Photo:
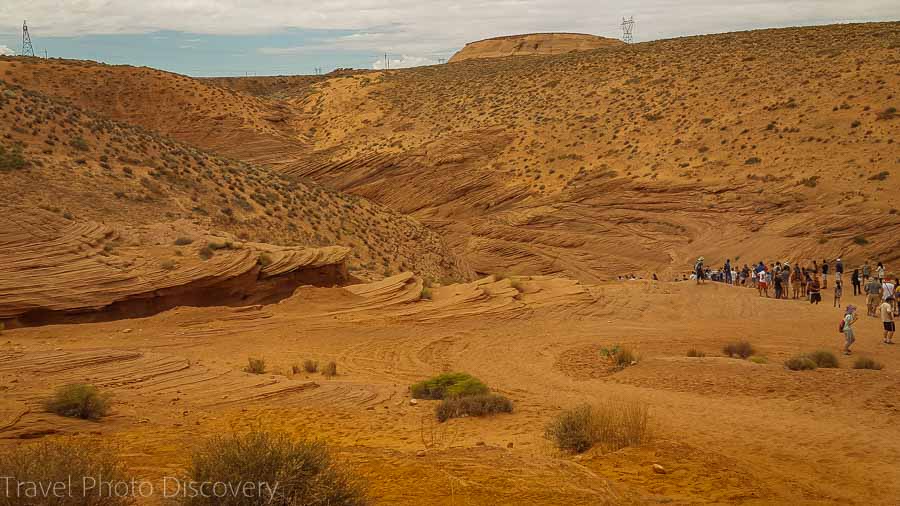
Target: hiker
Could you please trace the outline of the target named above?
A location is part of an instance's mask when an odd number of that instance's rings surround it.
[[[724,267],[724,282],[729,285],[732,284],[732,272],[730,259],[726,259]]]
[[[894,302],[894,298],[892,297],[883,302],[880,307],[881,318],[883,323],[884,333],[883,343],[888,344],[894,344],[892,340],[895,329],[895,324],[892,306]]]
[[[879,283],[883,282],[883,281],[885,274],[885,269],[882,263],[883,262],[878,262],[876,269],[876,279],[877,277]]]
[[[876,317],[876,308],[880,299],[881,285],[876,277],[871,277],[865,286],[864,289],[866,295],[867,305],[867,316]]]
[[[760,296],[763,296],[763,293],[768,299],[769,273],[764,270],[757,273],[758,279],[757,283]]]
[[[853,271],[851,277],[851,281],[853,288],[853,295],[855,296],[860,295],[862,291],[861,289],[861,285],[860,272],[858,268]]]
[[[900,279],[895,277],[893,300],[894,312],[900,316],[900,304],[898,304],[898,300],[897,293],[898,287],[900,287]]]
[[[785,262],[781,273],[782,281],[782,299],[789,299],[789,291],[791,276],[791,269],[789,263]]]
[[[704,257],[700,256],[697,260],[694,267],[694,271],[696,276],[696,281],[698,285],[704,282],[705,276],[703,267]]]
[[[810,296],[810,303],[818,305],[821,301],[820,282],[817,274],[815,274],[812,281],[809,286]]]
[[[783,283],[783,279],[780,272],[776,271],[773,277],[774,285],[775,299],[782,299]]]
[[[866,260],[862,268],[862,282],[864,283],[868,282],[871,273],[871,269],[869,265],[868,260]]]
[[[822,289],[827,289],[827,282],[829,269],[829,265],[827,259],[823,259],[822,268],[821,266],[822,272],[822,283],[821,285]]]
[[[842,296],[842,283],[839,279],[835,281],[834,296],[834,307],[841,308],[840,300]]]
[[[794,268],[792,276],[791,285],[793,289],[793,299],[800,299],[801,290],[805,289],[805,285],[804,278],[802,271],[798,263]]]
[[[854,305],[848,305],[840,328],[845,336],[844,355],[850,355],[851,353],[850,347],[855,341],[854,331],[852,326],[857,321],[856,308]]]
[[[887,279],[885,279],[881,286],[881,295],[882,301],[886,301],[889,298],[893,299],[896,285],[892,283]]]
[[[844,271],[844,267],[841,258],[837,258],[835,266],[835,282],[842,282],[842,276]]]

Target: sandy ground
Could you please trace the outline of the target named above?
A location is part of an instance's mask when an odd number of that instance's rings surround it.
[[[193,447],[206,436],[260,425],[327,440],[369,482],[373,496],[380,504],[415,504],[792,503],[893,504],[900,495],[900,435],[895,423],[900,350],[881,344],[879,320],[864,317],[857,327],[856,355],[872,356],[886,365],[882,371],[855,370],[844,356],[840,368],[795,373],[784,369],[781,361],[795,354],[818,349],[838,350],[843,338],[834,329],[841,313],[830,306],[759,298],[754,290],[712,284],[631,282],[592,286],[561,279],[535,278],[521,282],[521,294],[504,279],[435,288],[433,301],[413,301],[421,285],[403,274],[378,283],[341,289],[300,288],[293,297],[271,306],[243,308],[178,308],[149,318],[93,324],[48,326],[5,331],[0,342],[0,379],[5,390],[0,405],[0,446],[8,448],[34,438],[79,433],[117,444],[134,474],[153,481],[182,471]],[[565,407],[611,397],[642,399],[651,405],[655,439],[641,448],[575,456],[558,454],[542,436],[545,422]],[[514,414],[434,423],[431,402],[409,403],[408,384],[440,371],[468,371],[515,401]],[[41,411],[40,402],[54,386],[71,381],[89,381],[115,393],[114,413],[101,422],[70,421]],[[640,364],[612,374],[599,358],[601,346],[626,345],[640,354]],[[723,343],[747,338],[769,362],[762,365],[720,356]],[[334,379],[290,372],[290,367],[306,358],[337,361],[340,375]],[[250,357],[264,357],[271,373],[256,376],[240,370]],[[684,355],[692,347],[708,352],[705,358],[689,358]],[[665,475],[652,473],[656,462],[668,469]],[[844,299],[862,306],[862,296]]]

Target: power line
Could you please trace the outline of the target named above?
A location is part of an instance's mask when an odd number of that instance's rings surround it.
[[[35,56],[33,47],[26,21],[23,21],[23,25],[22,46],[21,56],[29,56],[33,57]]]
[[[623,34],[622,38],[623,42],[628,43],[628,44],[633,43],[633,36],[634,20],[632,15],[627,19],[623,17],[621,26],[622,28]]]

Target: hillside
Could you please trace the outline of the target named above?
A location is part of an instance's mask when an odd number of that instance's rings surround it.
[[[900,256],[892,241],[898,230],[897,200],[900,120],[898,89],[900,23],[874,23],[766,30],[701,36],[526,58],[473,59],[449,65],[345,75],[319,80],[304,78],[254,78],[244,86],[239,78],[215,85],[167,74],[158,78],[197,90],[214,110],[242,102],[241,111],[285,111],[277,127],[249,118],[222,138],[248,140],[223,146],[206,138],[195,141],[200,146],[271,167],[291,177],[309,178],[385,205],[425,223],[439,234],[480,273],[564,274],[586,281],[610,280],[623,273],[678,275],[701,253],[713,264],[734,256],[746,261],[845,257],[893,262]],[[67,98],[84,80],[63,64],[15,61],[4,66],[8,78]],[[111,89],[106,100],[137,110],[145,106],[124,90]],[[145,128],[155,128],[148,113],[130,118]],[[121,78],[150,71],[116,66]],[[121,112],[99,107],[98,113],[120,119]],[[256,91],[251,97],[219,86]],[[102,66],[84,75],[110,71]],[[189,135],[169,133],[190,143]]]
[[[586,34],[564,33],[531,33],[533,34],[512,35],[491,38],[469,43],[462,49],[450,58],[449,64],[472,59],[499,58],[513,56],[548,55],[618,46],[625,44],[620,40]]]
[[[348,275],[375,278],[410,269],[434,279],[462,278],[466,274],[436,234],[415,221],[357,196],[346,195],[309,183],[287,180],[268,169],[222,158],[153,134],[87,114],[64,104],[0,81],[0,189],[3,193],[0,250],[4,266],[0,271],[0,319],[25,311],[60,306],[59,310],[102,308],[120,300],[175,287],[233,281],[257,269],[260,277],[289,274],[302,267],[334,265],[337,270],[317,283],[342,285]],[[22,281],[35,275],[28,289],[37,291],[34,297],[23,295]],[[70,285],[72,291],[60,298],[60,285]],[[225,290],[214,299],[221,303],[230,300]]]

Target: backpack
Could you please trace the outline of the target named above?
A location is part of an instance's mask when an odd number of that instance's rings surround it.
[[[843,333],[844,331],[845,321],[843,318],[840,320],[839,327],[839,333]]]

